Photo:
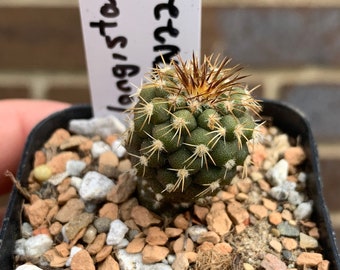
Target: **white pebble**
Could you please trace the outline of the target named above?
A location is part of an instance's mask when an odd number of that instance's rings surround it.
[[[86,163],[84,161],[76,160],[68,160],[66,164],[66,172],[71,176],[79,176],[81,173],[85,168],[86,167]]]
[[[61,230],[61,234],[63,238],[63,241],[67,243],[69,243],[69,240],[66,233],[66,226],[64,225]]]
[[[197,240],[201,234],[208,231],[206,227],[198,225],[196,225],[189,227],[187,230],[187,231],[191,239],[195,242],[197,242]]]
[[[89,171],[84,176],[79,190],[79,194],[82,199],[86,201],[101,201],[105,199],[107,194],[111,189],[114,185],[113,181],[107,177],[95,171]]]
[[[298,175],[298,181],[303,183],[306,182],[307,178],[307,174],[304,172],[300,172]]]
[[[289,193],[288,199],[289,203],[290,203],[294,205],[298,205],[302,203],[304,200],[304,196],[300,193],[294,190],[290,192]]]
[[[30,223],[26,222],[24,222],[21,227],[21,233],[23,238],[28,238],[32,236],[33,229]]]
[[[270,169],[268,171],[266,175],[270,180],[272,185],[277,186],[281,185],[283,182],[287,180],[288,174],[289,165],[287,161],[284,159],[282,159],[277,163]]]
[[[173,269],[167,264],[163,263],[155,263],[157,264],[146,265],[148,264],[143,264],[143,268],[140,269],[147,270],[169,270]]]
[[[288,199],[290,193],[294,191],[296,187],[296,183],[285,180],[286,181],[282,181],[281,184],[272,188],[271,189],[269,193],[272,197],[279,201],[285,200]]]
[[[79,191],[81,186],[82,180],[83,182],[82,178],[74,176],[73,177],[72,175],[70,184],[74,187]]]
[[[141,253],[133,254],[128,253],[123,249],[118,249],[117,253],[117,257],[119,262],[120,268],[126,270],[133,270],[137,269],[150,270],[172,270],[171,266],[165,263],[158,263],[149,265],[147,264],[143,264],[142,261],[142,255]]]
[[[70,121],[69,126],[69,130],[73,132],[81,135],[90,136],[98,135],[104,138],[110,135],[115,134],[122,134],[126,129],[125,125],[116,117],[113,115],[105,117],[100,117],[88,119],[74,119]]]
[[[15,246],[14,253],[17,255],[21,256],[25,256],[25,250],[24,246],[25,246],[26,239],[22,238],[15,241]]]
[[[290,192],[295,190],[296,187],[296,183],[295,182],[287,181],[283,181],[281,185],[281,186]]]
[[[22,265],[16,268],[15,270],[43,270],[43,269],[31,264],[25,264],[23,265]]]
[[[294,211],[294,215],[297,220],[302,220],[310,217],[312,213],[313,209],[313,201],[307,201],[309,202],[304,202],[298,205],[298,206]]]
[[[97,141],[92,144],[91,153],[93,157],[93,158],[97,158],[103,153],[109,151],[111,151],[111,147],[109,145],[102,141]]]
[[[69,267],[71,264],[72,259],[74,255],[78,252],[82,250],[80,247],[74,246],[73,246],[70,251],[70,254],[68,259],[65,264],[66,267]]]
[[[169,264],[173,264],[174,260],[175,262],[176,256],[174,254],[170,254],[168,255],[167,256],[167,261]]]
[[[271,197],[279,201],[282,201],[287,199],[289,195],[289,191],[284,188],[285,187],[280,186],[276,186],[272,188],[271,188],[269,193]]]
[[[120,268],[123,269],[128,270],[139,269],[143,269],[142,266],[143,266],[142,259],[142,254],[140,253],[132,254],[128,253],[123,249],[118,249],[117,253],[116,253],[119,263]]]
[[[59,185],[61,182],[69,176],[68,172],[64,171],[66,172],[62,172],[57,174],[52,175],[48,180],[48,182],[55,186]]]
[[[128,231],[129,230],[126,224],[121,221],[122,220],[117,219],[115,220],[113,220],[110,224],[110,229],[107,235],[106,242],[107,245],[117,245],[124,239],[125,235]]]
[[[119,242],[116,246],[116,248],[120,249],[122,248],[126,248],[130,242],[125,238],[123,238],[122,241]]]
[[[53,241],[48,235],[44,234],[38,234],[27,239],[24,244],[25,256],[29,258],[34,259],[38,258],[41,256],[48,250],[52,247]]]
[[[122,158],[126,153],[127,152],[126,149],[123,145],[121,140],[119,139],[115,140],[111,145],[112,151],[120,158]]]

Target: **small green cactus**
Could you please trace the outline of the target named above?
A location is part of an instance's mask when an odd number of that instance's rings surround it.
[[[211,56],[205,57],[203,63],[199,64],[197,59],[194,55],[191,61],[185,62],[180,58],[153,70],[148,82],[142,85],[137,93],[138,101],[131,111],[133,115],[126,139],[126,145],[137,174],[140,178],[138,188],[140,199],[146,207],[155,211],[170,207],[176,208],[183,207],[209,195],[213,195],[224,186],[230,183],[237,172],[237,166],[243,165],[248,155],[247,141],[253,138],[256,125],[253,116],[258,114],[261,109],[260,105],[251,95],[252,90],[248,91],[246,86],[242,85],[239,80],[246,76],[240,76],[241,67],[237,66],[229,68],[230,59],[219,60]]]

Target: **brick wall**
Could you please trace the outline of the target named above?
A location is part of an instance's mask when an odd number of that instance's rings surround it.
[[[257,1],[243,0],[203,0],[202,29],[202,54],[218,53],[233,58],[233,63],[240,63],[246,66],[246,72],[253,75],[247,80],[250,85],[263,85],[257,92],[260,97],[282,100],[294,105],[304,112],[309,120],[318,145],[326,198],[335,230],[340,235],[340,202],[338,198],[340,173],[337,169],[340,164],[340,72],[340,2],[336,0]],[[78,6],[76,0],[33,0],[29,1],[11,0],[1,0],[0,5],[0,99],[9,98],[29,98],[52,99],[77,103],[86,103],[90,102]]]

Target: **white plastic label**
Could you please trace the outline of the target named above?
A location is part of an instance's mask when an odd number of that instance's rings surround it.
[[[190,59],[194,52],[198,57],[200,53],[201,25],[201,0],[79,0],[88,74],[94,115],[98,117],[110,114],[116,114],[122,121],[125,117],[122,112],[131,107],[132,103],[130,96],[134,94],[143,81],[145,74],[158,64],[162,64],[161,54],[166,62],[180,54],[183,59]]]

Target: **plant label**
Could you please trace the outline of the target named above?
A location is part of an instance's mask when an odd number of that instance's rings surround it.
[[[133,95],[144,79],[146,73],[152,68],[162,64],[164,59],[166,63],[179,54],[185,60],[191,58],[193,53],[200,55],[201,21],[201,0],[88,0],[79,0],[82,28],[91,96],[94,116],[99,117],[114,113],[120,120],[125,120],[126,116],[123,112],[132,106],[134,99]]]

